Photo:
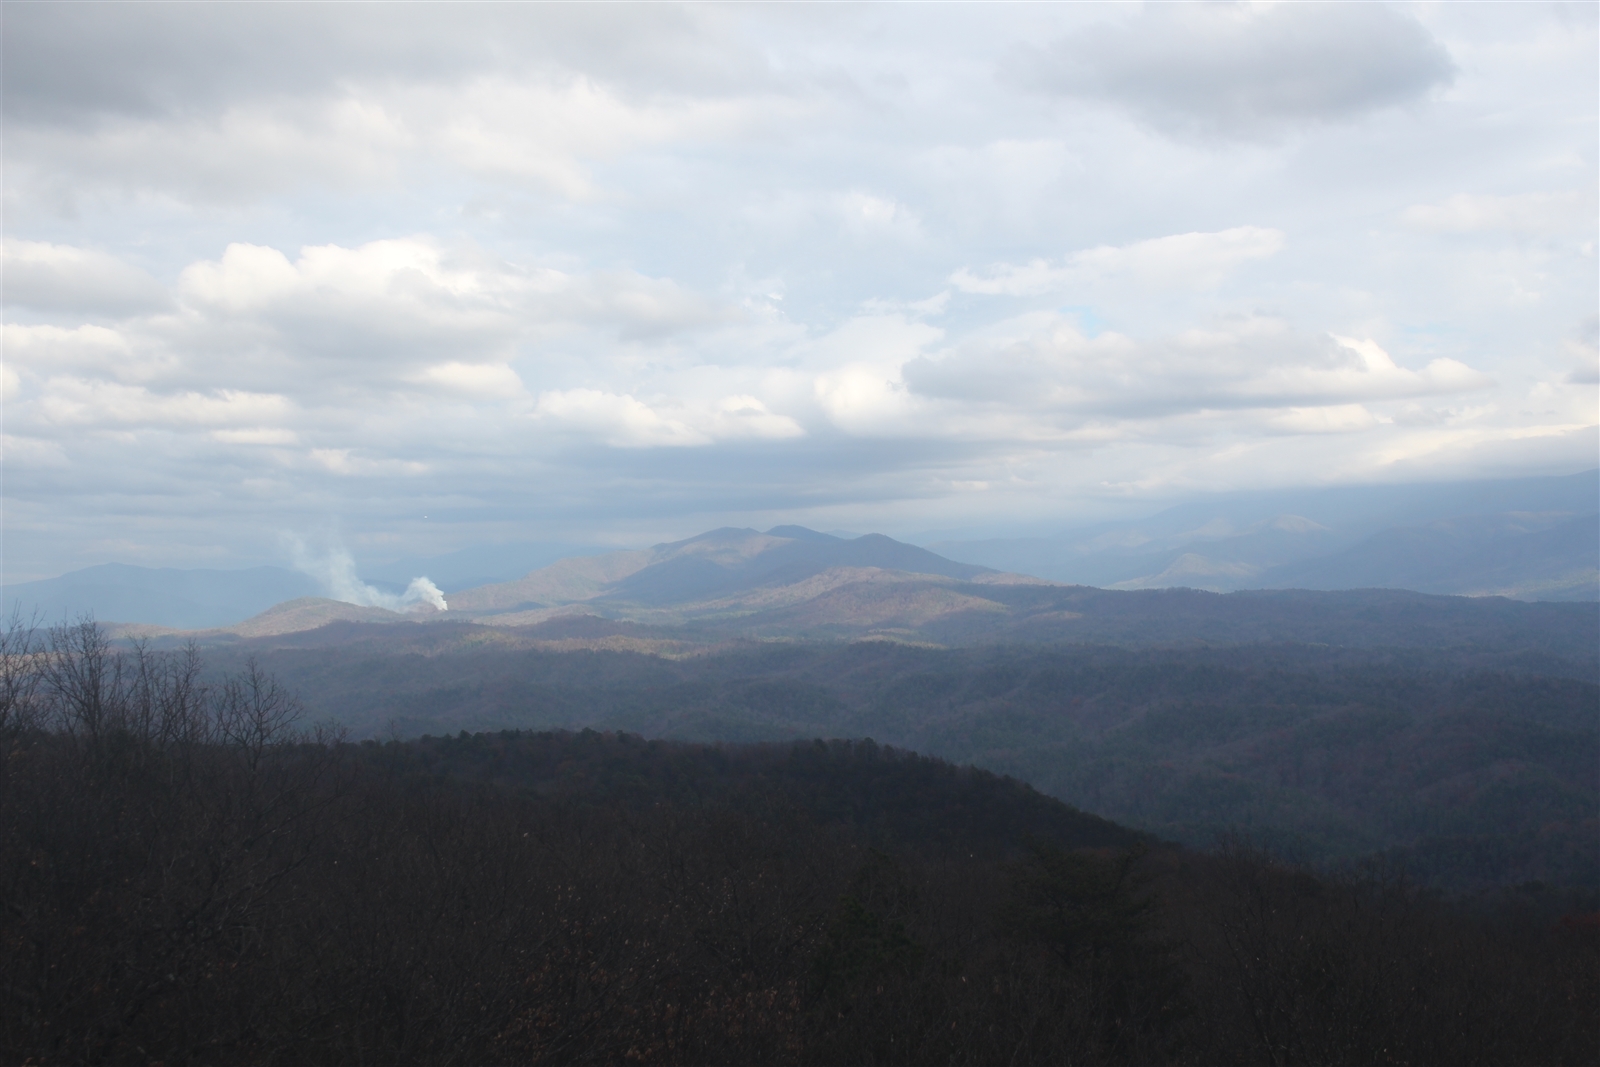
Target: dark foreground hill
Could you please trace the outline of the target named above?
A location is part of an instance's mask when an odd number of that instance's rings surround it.
[[[470,734],[449,738],[423,737],[399,750],[415,771],[480,782],[574,804],[624,804],[643,809],[667,802],[693,808],[779,800],[823,822],[847,827],[870,843],[888,847],[914,846],[996,857],[1014,856],[1031,843],[1070,848],[1130,848],[1155,842],[1153,838],[1073,808],[1015,780],[876,744],[872,741],[820,740],[765,745],[713,746],[644,739],[633,734],[580,732]]]
[[[1472,914],[1442,905],[1379,871],[1333,878],[1283,866],[1237,845],[1210,856],[1151,843],[1002,779],[862,743],[713,748],[604,734],[486,734],[360,746],[293,730],[293,701],[259,671],[201,684],[200,663],[182,656],[117,656],[85,629],[59,643],[45,673],[8,672],[0,783],[0,1053],[13,1062],[164,1063],[1329,1063],[1596,1063],[1597,933],[1592,914],[1521,908],[1513,898]]]

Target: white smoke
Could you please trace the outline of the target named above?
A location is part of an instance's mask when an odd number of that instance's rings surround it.
[[[357,575],[353,558],[342,544],[332,543],[319,552],[311,550],[302,539],[288,534],[285,539],[290,551],[295,568],[320,582],[329,598],[356,605],[378,607],[397,612],[411,610],[425,604],[439,611],[449,610],[443,592],[426,576],[413,578],[404,592],[398,595],[384,592],[362,581]]]

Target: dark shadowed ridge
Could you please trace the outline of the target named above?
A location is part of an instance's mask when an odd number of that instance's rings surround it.
[[[548,798],[595,804],[627,803],[644,809],[665,802],[695,806],[748,802],[755,796],[780,797],[826,822],[850,826],[885,846],[953,849],[1013,856],[1035,841],[1068,848],[1126,848],[1155,842],[1150,836],[1084,812],[1012,778],[864,740],[815,740],[777,744],[714,745],[646,739],[636,735],[585,730],[578,732],[512,732],[420,738],[408,744],[419,770],[535,793]]]

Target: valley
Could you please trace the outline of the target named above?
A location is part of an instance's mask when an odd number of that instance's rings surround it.
[[[515,579],[450,593],[444,612],[419,604],[405,612],[314,597],[289,600],[237,625],[201,631],[110,624],[107,633],[160,650],[196,643],[222,671],[259,663],[301,696],[308,714],[366,739],[523,730],[616,730],[654,738],[719,744],[862,738],[1012,776],[1072,805],[1166,839],[1204,848],[1233,833],[1319,866],[1383,857],[1404,864],[1420,883],[1468,895],[1524,883],[1600,887],[1600,613],[1593,603],[1431,595],[1400,590],[1287,590],[1107,589],[1067,585],[954,560],[878,535],[844,538],[789,525],[762,532],[729,527],[654,548],[566,558]]]

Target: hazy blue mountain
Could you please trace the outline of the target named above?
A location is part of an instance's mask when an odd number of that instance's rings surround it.
[[[898,618],[919,632],[937,616],[1001,611],[1002,594],[951,586],[1011,581],[1003,573],[1113,589],[1192,588],[1206,590],[1396,588],[1423,592],[1559,600],[1600,600],[1600,471],[1580,475],[1440,485],[1357,487],[1223,495],[1183,504],[1136,522],[1100,524],[1048,538],[945,542],[926,549],[876,534],[845,537],[791,525],[761,531],[727,528],[643,550],[600,552],[596,547],[545,542],[472,547],[449,554],[360,567],[364,579],[395,593],[416,576],[427,576],[449,593],[452,618],[504,615],[586,604],[610,614],[626,605],[633,613],[693,608],[694,616],[787,614],[793,626],[858,625]],[[286,600],[325,593],[312,578],[285,569],[179,570],[109,564],[0,589],[4,605],[53,619],[88,613],[101,620],[191,629],[231,626]]]
[[[795,526],[780,526],[763,533],[752,529],[722,528],[681,541],[645,549],[566,559],[512,581],[466,590],[451,596],[451,612],[481,615],[545,609],[581,603],[631,605],[648,608],[705,603],[757,594],[758,600],[827,575],[831,584],[805,588],[794,595],[808,600],[870,571],[929,576],[966,581],[996,573],[987,567],[952,561],[930,551],[876,534],[847,539]]]
[[[88,614],[101,621],[196,629],[231,626],[288,600],[326,595],[321,583],[297,571],[271,566],[242,569],[195,569],[153,568],[115,563],[85,568],[52,578],[0,587],[0,600],[7,614],[15,607],[26,616],[38,611],[48,622]],[[361,567],[364,579],[380,590],[399,594],[414,577],[427,576],[446,592],[512,579],[561,559],[605,551],[591,546],[544,542],[474,547],[439,556],[403,559],[386,564]]]
[[[954,559],[1064,582],[1133,589],[1184,586],[1221,591],[1310,583],[1309,588],[1386,587],[1456,593],[1496,592],[1525,598],[1592,599],[1599,595],[1600,543],[1582,532],[1600,511],[1600,471],[1569,476],[1439,484],[1331,488],[1220,495],[1179,505],[1138,521],[1096,524],[1050,537],[935,542],[930,548]],[[1408,551],[1416,557],[1415,566],[1403,563]]]
[[[1497,594],[1545,599],[1594,600],[1600,593],[1596,557],[1600,550],[1600,515],[1575,516],[1515,513],[1506,515],[1473,516],[1381,531],[1345,550],[1329,556],[1275,567],[1260,576],[1262,587],[1324,589],[1372,587],[1405,588],[1426,592],[1474,595]]]
[[[86,614],[103,621],[142,623],[186,629],[197,629],[234,624],[284,601],[321,592],[318,583],[302,573],[268,566],[237,570],[150,568],[114,563],[81,569],[58,577],[7,586],[0,590],[0,601],[8,615],[14,608],[26,617],[38,611],[49,623]]]
[[[789,601],[809,599],[856,578],[881,573],[967,580],[993,573],[986,567],[950,561],[924,549],[875,534],[848,539],[789,525],[766,533],[728,528],[648,549],[596,554],[591,547],[536,543],[469,549],[439,557],[402,560],[380,567],[363,567],[366,580],[382,591],[399,592],[412,577],[426,576],[450,593],[451,618],[588,603],[632,606],[645,610],[751,594],[769,600],[776,589]],[[240,570],[183,570],[108,564],[3,589],[4,606],[53,621],[88,614],[101,621],[186,629],[230,628],[238,633],[252,632],[251,621],[280,632],[286,619],[254,619],[285,602],[313,598],[292,614],[292,628],[312,628],[351,614],[309,576],[275,567]],[[793,588],[828,572],[822,588]],[[410,616],[363,608],[401,621]],[[530,570],[525,566],[553,560],[557,562]]]

